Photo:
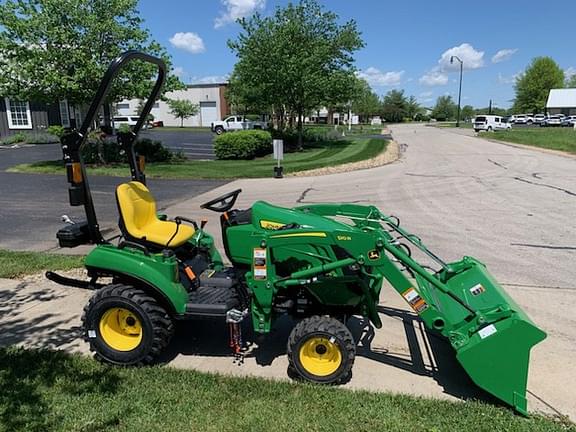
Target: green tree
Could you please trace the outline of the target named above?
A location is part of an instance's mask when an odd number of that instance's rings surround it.
[[[356,88],[352,97],[352,110],[354,113],[359,115],[361,121],[367,121],[368,117],[378,114],[381,110],[381,105],[379,97],[374,93],[368,83],[362,79],[357,79]]]
[[[461,112],[461,119],[465,120],[470,119],[472,119],[475,115],[475,108],[470,105],[466,105],[462,107]]]
[[[233,73],[234,79],[231,83],[231,93],[238,103],[242,100],[248,105],[254,104],[254,99],[274,113],[278,126],[283,128],[285,115],[296,116],[298,128],[298,144],[302,146],[302,123],[304,114],[321,106],[330,106],[349,101],[351,96],[350,89],[354,83],[353,53],[362,47],[363,43],[353,20],[340,25],[337,15],[324,9],[316,0],[302,0],[296,4],[289,3],[286,7],[277,7],[273,15],[266,17],[256,14],[250,18],[238,20],[242,30],[237,38],[228,42],[229,46],[238,58]],[[338,94],[333,88],[343,89]],[[251,85],[253,90],[247,90]]]
[[[576,74],[570,75],[572,76],[567,77],[565,85],[566,88],[576,88]]]
[[[99,80],[111,61],[124,51],[134,49],[162,57],[170,68],[170,58],[164,49],[150,38],[149,30],[142,28],[143,20],[139,17],[136,0],[7,0],[0,4],[0,94],[25,100],[52,102],[65,98],[74,105],[82,105],[91,101],[99,84]],[[155,75],[156,67],[140,62],[133,62],[124,71],[111,90],[110,102],[124,98],[147,97],[152,85],[151,78]],[[176,76],[170,76],[164,90],[177,89],[181,84]]]
[[[382,106],[382,115],[385,120],[389,122],[401,122],[407,115],[407,99],[404,95],[404,90],[391,90],[383,97]]]
[[[418,102],[415,96],[410,96],[406,101],[406,117],[410,119],[411,120],[415,120],[418,115],[422,113],[422,108]]]
[[[538,57],[533,59],[531,63],[520,77],[517,78],[515,86],[516,94],[514,105],[514,112],[540,113],[545,111],[545,108],[550,89],[555,88],[563,88],[565,79],[563,70],[557,64],[554,60],[549,57]]]
[[[457,106],[449,95],[447,95],[438,97],[436,104],[432,112],[432,117],[440,121],[444,121],[454,119],[456,115]]]
[[[199,105],[195,104],[188,100],[180,100],[178,99],[174,100],[168,99],[167,103],[168,103],[170,109],[170,113],[177,118],[181,119],[181,127],[183,127],[183,123],[184,119],[191,117],[197,114],[199,110]]]

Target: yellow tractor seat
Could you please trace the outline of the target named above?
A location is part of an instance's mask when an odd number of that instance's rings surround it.
[[[137,241],[142,241],[163,247],[177,247],[183,244],[187,241],[194,235],[195,231],[193,227],[181,224],[178,228],[176,223],[171,221],[163,221],[158,219],[156,211],[156,203],[152,195],[146,186],[139,182],[132,181],[118,186],[116,190],[117,202],[121,219],[120,227],[127,239]]]

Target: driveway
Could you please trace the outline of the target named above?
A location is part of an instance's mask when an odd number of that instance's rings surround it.
[[[246,209],[258,198],[289,207],[306,203],[342,201],[376,205],[384,212],[398,216],[403,226],[421,237],[431,250],[447,260],[457,260],[463,255],[472,255],[484,262],[509,293],[536,323],[548,333],[548,338],[532,350],[528,388],[529,409],[566,414],[576,421],[576,389],[570,383],[576,367],[576,321],[572,305],[576,303],[576,229],[576,163],[574,159],[528,149],[518,148],[421,125],[399,125],[391,129],[403,152],[399,162],[373,169],[316,177],[292,177],[281,179],[239,180],[168,208],[167,214],[185,214],[209,220],[207,228],[221,244],[218,214],[199,210],[199,204],[236,188],[243,188],[237,206]],[[379,308],[384,328],[375,331],[363,321],[353,318],[350,323],[359,345],[352,379],[345,387],[415,394],[421,396],[458,400],[469,397],[486,398],[469,380],[456,361],[449,345],[423,331],[422,324],[393,289],[384,286]],[[250,375],[286,379],[287,360],[284,353],[291,322],[282,320],[276,327],[268,341],[260,345],[246,334],[251,344],[241,367],[235,363],[227,347],[226,327],[207,322],[180,325],[176,337],[164,359],[177,367],[245,376]],[[86,345],[77,339],[79,318],[89,292],[54,285],[33,278],[19,284],[23,298],[8,317],[0,321],[0,327],[15,329],[0,342],[16,342],[31,346],[51,346],[86,352]],[[54,300],[42,301],[48,293]]]
[[[80,220],[85,218],[82,207],[71,207],[68,202],[68,184],[64,175],[23,174],[5,172],[5,169],[17,164],[43,160],[56,160],[62,157],[59,145],[42,145],[14,149],[0,148],[0,248],[20,250],[49,250],[57,247],[55,233],[62,226],[61,217],[65,213],[74,220]],[[222,185],[226,181],[200,180],[161,180],[149,179],[148,184],[154,192],[160,210],[179,201],[188,199]],[[127,181],[129,173],[127,168],[126,178],[116,177],[92,176],[90,180],[97,213],[102,230],[116,228],[118,216],[114,194],[116,186],[121,183]],[[78,253],[79,249],[66,250]]]

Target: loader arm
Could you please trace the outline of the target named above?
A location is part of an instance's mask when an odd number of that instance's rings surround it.
[[[480,387],[516,409],[520,413],[527,415],[526,389],[530,349],[545,338],[546,334],[535,325],[521,308],[505,291],[481,262],[471,257],[464,257],[459,261],[446,263],[426,247],[419,237],[401,228],[398,218],[382,214],[376,207],[347,204],[317,204],[297,208],[301,211],[338,219],[345,218],[353,226],[373,235],[373,251],[367,250],[376,259],[368,259],[363,263],[364,267],[377,267],[392,286],[421,318],[428,330],[442,335],[448,340],[456,352],[456,357],[473,381]],[[409,245],[416,248],[440,267],[438,271],[424,265],[411,256]]]

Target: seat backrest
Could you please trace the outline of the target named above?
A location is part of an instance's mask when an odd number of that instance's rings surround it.
[[[124,227],[128,233],[133,237],[138,238],[142,237],[141,229],[157,219],[156,210],[156,203],[152,195],[146,186],[136,181],[132,181],[118,186],[116,190],[116,194],[119,211]]]

